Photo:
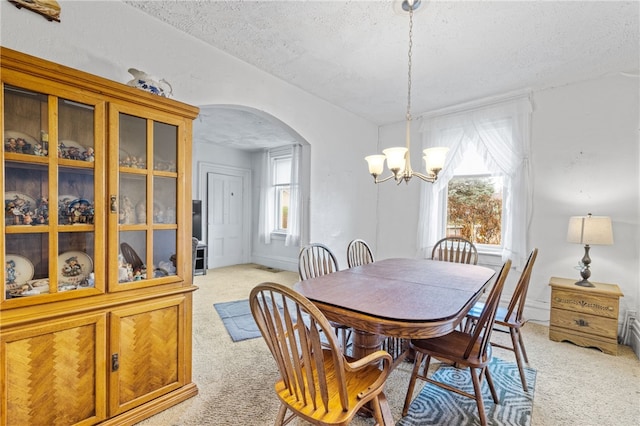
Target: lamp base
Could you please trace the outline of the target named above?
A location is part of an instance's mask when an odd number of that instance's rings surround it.
[[[595,287],[595,285],[590,282],[586,279],[583,279],[583,280],[575,282],[575,285],[583,287]]]

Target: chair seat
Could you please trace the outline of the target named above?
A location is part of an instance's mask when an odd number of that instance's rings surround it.
[[[496,313],[495,324],[508,327],[519,328],[524,325],[524,321],[518,321],[516,317],[516,312],[512,312],[508,319],[507,317],[508,309],[504,307],[498,307]],[[481,314],[484,307],[484,302],[477,302],[467,315],[467,317],[477,319]]]
[[[320,391],[316,392],[318,400],[316,404],[309,403],[313,400],[308,389],[306,391],[306,403],[301,394],[297,395],[291,394],[283,380],[278,381],[275,385],[276,392],[281,401],[308,421],[317,424],[319,420],[324,424],[346,424],[353,416],[368,400],[362,397],[369,393],[370,389],[383,373],[376,365],[372,364],[355,371],[344,370],[350,409],[346,411],[342,411],[338,388],[338,381],[334,380],[327,381],[328,392],[330,396],[328,413],[325,411],[320,400]],[[332,355],[330,350],[323,350],[325,375],[329,377],[335,377],[336,373]],[[303,384],[308,388],[308,383],[305,376]],[[317,376],[317,370],[312,373]]]
[[[464,354],[469,344],[473,339],[473,336],[467,333],[456,330],[444,336],[428,339],[411,339],[411,347],[417,350],[430,354],[431,356],[441,360],[456,360],[457,364],[463,360],[464,365],[474,368],[482,368],[490,363],[491,357],[491,346],[489,343],[483,356],[479,357],[481,341],[478,338],[469,357],[464,359]]]

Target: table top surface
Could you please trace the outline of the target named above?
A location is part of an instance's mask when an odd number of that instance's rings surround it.
[[[395,259],[382,260],[299,282],[294,285],[294,289],[313,301],[331,319],[340,319],[353,326],[358,325],[349,323],[349,317],[383,322],[387,320],[398,326],[404,323],[418,323],[441,322],[453,319],[460,319],[480,297],[496,273],[493,269],[479,266],[421,259]]]

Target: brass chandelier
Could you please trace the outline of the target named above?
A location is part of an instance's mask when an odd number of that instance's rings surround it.
[[[370,174],[373,176],[376,184],[393,179],[399,184],[404,180],[407,184],[413,176],[432,183],[437,180],[438,173],[442,170],[449,147],[436,147],[423,150],[423,157],[426,168],[426,174],[413,171],[410,161],[410,130],[412,118],[411,113],[412,52],[413,24],[413,12],[421,5],[421,0],[403,0],[402,9],[409,12],[409,37],[408,60],[408,96],[406,115],[406,146],[383,149],[383,154],[371,155],[364,157],[368,164]],[[384,160],[392,174],[384,178],[378,179],[384,169]]]

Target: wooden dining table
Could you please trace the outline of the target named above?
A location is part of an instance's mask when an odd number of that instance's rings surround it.
[[[311,300],[324,314],[328,319],[354,328],[353,357],[359,358],[379,349],[383,336],[403,338],[431,338],[447,334],[456,328],[493,280],[497,272],[487,267],[422,259],[390,258],[297,282],[293,288]]]

